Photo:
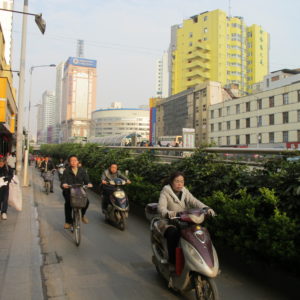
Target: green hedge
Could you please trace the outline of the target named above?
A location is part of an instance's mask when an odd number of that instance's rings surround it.
[[[192,156],[178,161],[170,165],[158,163],[150,150],[137,156],[129,156],[129,150],[110,150],[98,147],[94,144],[88,144],[84,146],[77,144],[61,144],[59,145],[43,145],[40,153],[50,155],[55,159],[66,158],[70,154],[76,154],[83,163],[95,185],[99,184],[102,172],[112,162],[118,163],[123,171],[129,170],[132,183],[126,187],[131,202],[144,206],[148,203],[158,201],[160,191],[165,183],[170,173],[176,170],[184,171],[186,178],[186,183],[191,192],[202,201],[213,208],[218,215],[208,225],[218,244],[222,244],[235,249],[238,253],[251,260],[259,258],[271,264],[282,264],[299,273],[300,260],[300,162],[287,162],[282,159],[266,163],[263,169],[252,170],[245,166],[213,162],[215,155],[198,150]]]

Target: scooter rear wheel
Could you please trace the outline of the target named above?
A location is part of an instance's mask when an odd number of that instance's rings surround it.
[[[215,283],[214,279],[203,276],[202,277],[200,274],[196,274],[193,276],[195,289],[196,299],[199,300],[219,300],[219,295],[216,283]]]

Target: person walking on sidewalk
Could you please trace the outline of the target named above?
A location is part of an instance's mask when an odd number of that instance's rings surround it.
[[[76,155],[71,155],[68,159],[69,166],[65,170],[62,176],[61,182],[61,186],[63,189],[63,195],[65,199],[64,212],[65,210],[65,222],[64,229],[70,229],[72,225],[72,209],[70,201],[71,194],[69,186],[73,184],[84,184],[88,186],[88,187],[92,187],[89,177],[87,173],[83,168],[78,166],[79,163]],[[84,216],[87,210],[89,205],[88,199],[86,206],[82,210],[82,222],[88,225],[88,219]]]
[[[10,182],[13,177],[13,169],[7,165],[5,157],[1,156],[0,158],[0,204],[1,216],[2,220],[7,220],[8,196],[9,196],[9,184]]]

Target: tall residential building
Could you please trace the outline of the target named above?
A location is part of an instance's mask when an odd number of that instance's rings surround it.
[[[0,11],[0,23],[2,28],[5,41],[5,59],[7,64],[11,64],[12,50],[12,37],[13,17],[13,13],[9,11]],[[13,10],[14,8],[14,0],[0,0],[0,8],[8,9],[9,10]]]
[[[170,70],[171,84],[171,94],[176,94],[194,86],[209,80],[219,82],[224,86],[232,84],[238,84],[239,89],[247,93],[251,93],[253,84],[262,81],[263,77],[269,72],[269,34],[258,25],[247,26],[242,17],[228,17],[224,11],[217,9],[218,10],[208,11],[194,16],[186,20],[180,25],[174,25],[171,29],[171,40],[169,50],[169,54],[171,58]]]
[[[156,97],[165,98],[169,96],[170,95],[169,72],[169,66],[168,68],[169,62],[169,57],[168,52],[164,52],[164,53],[161,59],[157,60],[156,71]]]
[[[38,105],[37,126],[37,142],[38,144],[45,143],[53,143],[53,133],[55,122],[56,107],[55,104],[55,92],[46,90],[43,94],[42,97],[42,103]]]
[[[62,129],[62,141],[64,142],[81,140],[89,136],[90,134],[91,113],[95,110],[96,102],[96,71],[97,61],[78,57],[69,57],[64,66],[63,87],[63,98],[61,119]]]

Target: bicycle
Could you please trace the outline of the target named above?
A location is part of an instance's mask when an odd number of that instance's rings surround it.
[[[87,196],[85,190],[87,187],[86,185],[78,184],[72,184],[74,185],[69,185],[70,190],[71,188],[70,202],[72,209],[72,217],[73,223],[71,228],[71,232],[73,232],[75,237],[75,243],[77,247],[80,245],[81,239],[81,209],[85,207],[87,203]]]
[[[51,181],[53,181],[53,172],[51,171],[46,171],[48,172],[44,172],[43,175],[44,183],[45,193],[48,195],[50,192],[51,185]]]

